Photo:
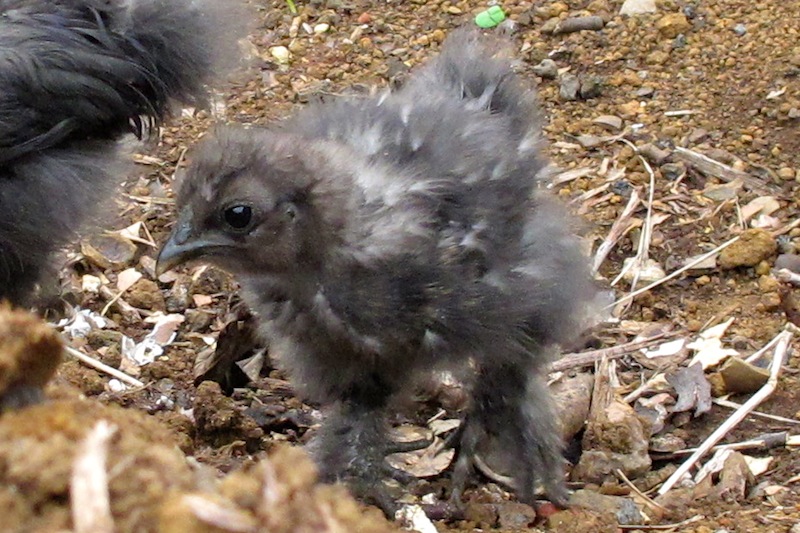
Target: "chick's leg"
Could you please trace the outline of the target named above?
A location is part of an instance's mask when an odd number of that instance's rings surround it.
[[[518,498],[525,503],[533,503],[535,486],[541,482],[550,501],[562,506],[566,504],[567,494],[563,481],[561,445],[557,424],[550,404],[550,397],[545,385],[527,366],[507,363],[499,366],[484,366],[480,371],[476,385],[472,407],[464,423],[460,436],[453,480],[453,498],[458,502],[472,472],[476,456],[501,452],[504,465],[513,478]]]
[[[396,479],[402,483],[409,483],[416,478],[391,467],[385,460],[387,454],[423,447],[431,442],[419,443],[393,443],[387,437],[386,405],[389,394],[387,390],[373,389],[367,392],[362,389],[347,396],[331,407],[321,428],[308,446],[320,469],[322,479],[329,482],[341,481],[347,484],[356,497],[380,507],[391,517],[397,508],[382,481],[388,477]]]

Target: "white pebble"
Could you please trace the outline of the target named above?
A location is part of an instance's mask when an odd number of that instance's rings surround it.
[[[290,52],[287,47],[283,46],[274,46],[269,49],[270,53],[277,63],[282,64],[288,64],[290,57]]]

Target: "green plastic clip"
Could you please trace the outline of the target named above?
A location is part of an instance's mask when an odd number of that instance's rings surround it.
[[[475,15],[475,21],[476,25],[485,29],[493,28],[505,20],[506,14],[500,6],[493,6]]]

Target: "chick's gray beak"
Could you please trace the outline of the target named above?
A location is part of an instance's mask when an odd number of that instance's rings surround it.
[[[156,272],[158,276],[171,269],[203,255],[205,249],[208,244],[202,239],[197,239],[193,237],[191,224],[187,221],[179,220],[160,252],[157,259]]]

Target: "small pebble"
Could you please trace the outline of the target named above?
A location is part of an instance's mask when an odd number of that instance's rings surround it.
[[[558,73],[558,69],[556,63],[551,59],[544,59],[537,65],[532,68],[533,72],[537,75],[543,78],[548,79],[555,79]]]
[[[647,13],[655,13],[657,9],[655,0],[625,0],[620,9],[620,15],[625,15],[632,16]]]
[[[602,84],[599,78],[592,76],[581,79],[579,93],[582,99],[587,99],[596,98],[602,93]]]
[[[800,274],[800,256],[793,254],[780,254],[776,260],[775,265],[775,270],[787,269],[797,274]]]
[[[625,197],[629,197],[634,187],[626,180],[621,179],[613,182],[610,187],[611,192],[619,195]]]
[[[611,115],[603,115],[594,119],[592,123],[598,124],[608,129],[613,130],[620,130],[623,122],[621,118],[617,116]]]
[[[747,29],[745,25],[741,23],[739,23],[733,28],[733,32],[738,36],[743,36],[747,33]]]
[[[559,92],[561,99],[567,101],[572,101],[577,100],[577,98],[581,83],[577,76],[568,73],[562,76]]]
[[[739,240],[723,250],[719,255],[718,263],[722,269],[729,269],[739,267],[757,267],[763,262],[766,266],[767,273],[769,270],[769,265],[766,260],[772,256],[777,252],[777,244],[774,237],[768,232],[762,229],[749,229],[742,233]]]
[[[278,64],[288,64],[290,57],[290,52],[288,48],[284,46],[274,46],[269,49],[269,51],[272,56]]]
[[[661,36],[667,39],[673,39],[680,34],[684,33],[690,29],[691,25],[684,14],[680,13],[670,13],[665,15],[656,22],[655,26]]]
[[[660,169],[663,177],[669,180],[674,180],[685,174],[686,168],[683,163],[667,163],[660,166]]]
[[[711,280],[710,276],[704,275],[697,278],[696,277],[695,283],[699,286],[703,286],[709,284]]]

